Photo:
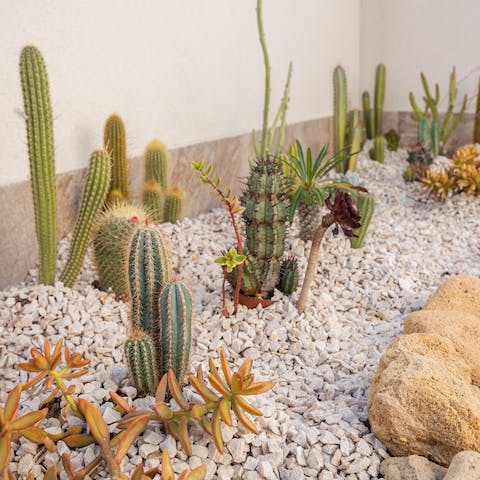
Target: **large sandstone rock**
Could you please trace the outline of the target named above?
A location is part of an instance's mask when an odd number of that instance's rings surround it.
[[[447,469],[429,461],[424,457],[413,455],[407,457],[391,457],[383,461],[380,467],[380,471],[386,480],[443,480]]]
[[[480,317],[463,311],[426,310],[422,310],[411,314],[405,319],[404,328],[404,333],[434,333],[442,335],[451,340],[455,346],[457,351],[472,369],[472,378],[475,385],[480,386]]]
[[[480,480],[480,453],[473,451],[465,451],[457,454],[453,459],[443,480]]]
[[[472,384],[471,369],[457,352],[454,345],[448,338],[434,334],[416,333],[398,337],[390,345],[382,358],[371,388],[369,399],[369,418],[373,433],[383,442],[394,456],[421,455],[443,465],[448,465],[456,453],[465,450],[473,450],[480,451],[480,390]]]

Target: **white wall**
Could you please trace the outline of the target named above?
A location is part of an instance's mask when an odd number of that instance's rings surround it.
[[[361,89],[373,90],[375,65],[380,62],[386,63],[387,71],[385,109],[393,111],[411,111],[408,95],[410,91],[414,92],[418,102],[422,101],[423,91],[420,81],[420,71],[424,72],[432,86],[438,81],[445,106],[447,100],[448,82],[452,66],[456,65],[459,105],[465,93],[469,96],[469,111],[474,111],[480,69],[479,40],[480,0],[361,0],[361,28],[360,85]]]
[[[26,180],[28,176],[24,121],[21,116],[22,102],[18,71],[19,52],[25,44],[36,44],[43,53],[48,67],[55,120],[55,139],[57,150],[57,172],[63,172],[86,166],[89,152],[101,145],[103,122],[115,110],[125,118],[128,132],[130,156],[139,155],[150,138],[159,137],[172,147],[246,132],[261,126],[263,95],[263,64],[257,31],[254,0],[0,0],[0,185]],[[347,69],[352,104],[357,104],[359,75],[359,0],[264,0],[264,22],[272,65],[272,110],[276,110],[290,58],[294,62],[289,123],[310,119],[331,114],[332,93],[331,74],[335,65],[341,62]]]

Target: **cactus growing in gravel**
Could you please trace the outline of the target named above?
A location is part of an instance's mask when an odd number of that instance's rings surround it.
[[[127,340],[124,346],[125,355],[132,382],[139,391],[154,394],[159,381],[157,369],[154,344],[151,337],[147,333],[141,331],[134,331]]]
[[[148,333],[152,331],[152,327],[158,316],[158,300],[160,292],[165,283],[169,281],[171,274],[168,256],[161,235],[157,229],[147,226],[142,226],[134,231],[130,245],[128,264],[128,276],[131,304],[131,324],[133,330],[142,330]]]
[[[375,76],[374,105],[372,109],[370,102],[370,94],[366,91],[362,93],[363,115],[367,138],[370,139],[382,135],[383,109],[385,93],[385,78],[386,72],[384,64],[378,64],[376,68]]]
[[[369,152],[370,158],[377,161],[382,164],[384,163],[385,147],[385,140],[383,137],[379,136],[375,137],[373,147]]]
[[[385,135],[385,139],[387,143],[387,147],[389,151],[397,151],[398,149],[399,144],[400,140],[400,136],[396,130],[392,128]]]
[[[155,223],[159,223],[163,221],[164,217],[164,205],[165,197],[162,188],[158,182],[154,180],[149,180],[144,184],[142,194],[142,200],[143,204],[150,215],[152,219]]]
[[[183,195],[180,189],[173,187],[167,193],[165,198],[164,209],[164,213],[163,220],[166,222],[175,223],[182,217],[183,207]]]
[[[295,257],[291,257],[283,260],[280,271],[280,278],[277,287],[279,290],[288,295],[292,294],[296,290],[298,286],[299,278],[298,263]]]
[[[104,148],[110,155],[112,166],[111,184],[110,191],[119,190],[122,195],[122,200],[129,201],[128,174],[128,163],[126,149],[126,134],[124,122],[118,114],[112,114],[107,120],[104,127]]]
[[[118,296],[127,296],[128,292],[127,270],[128,250],[131,237],[135,228],[145,223],[147,215],[142,206],[132,206],[124,202],[113,205],[103,212],[97,222],[93,239],[94,258],[101,288],[105,290],[111,288]]]
[[[371,220],[373,216],[375,205],[374,197],[371,195],[363,193],[359,193],[357,194],[352,194],[356,201],[359,214],[361,218],[361,227],[357,229],[353,230],[354,236],[349,238],[351,247],[355,249],[359,248],[363,245],[366,234]]]
[[[50,99],[48,77],[44,60],[38,49],[34,46],[27,46],[22,49],[20,60],[20,71],[27,132],[27,138],[30,169],[30,177],[33,199],[37,240],[39,245],[39,283],[53,284],[55,280],[56,264],[57,203],[56,196],[54,146],[53,131],[53,117]]]
[[[253,258],[256,264],[258,286],[256,294],[266,298],[270,296],[278,282],[280,272],[281,260],[284,250],[286,231],[286,225],[289,209],[289,199],[287,191],[287,181],[282,172],[282,166],[274,157],[269,156],[258,159],[251,169],[246,188],[240,200],[242,205],[245,209],[242,215],[246,225],[246,240],[249,256],[246,263],[253,261],[248,259]]]
[[[168,157],[168,151],[165,145],[161,141],[154,139],[146,147],[144,156],[145,162],[145,182],[153,180],[159,184],[162,189],[166,190],[168,187],[168,172],[169,168]]]
[[[184,284],[178,282],[166,283],[161,292],[158,302],[158,319],[154,325],[152,336],[155,347],[159,378],[172,369],[179,382],[183,384],[189,363],[191,344],[191,329],[193,313],[192,297],[188,289]]]
[[[74,231],[67,262],[60,279],[67,287],[72,287],[79,273],[86,251],[95,220],[103,205],[107,196],[110,183],[111,169],[111,165],[109,157],[106,151],[102,150],[96,150],[91,154],[89,167],[86,179],[79,212]]]

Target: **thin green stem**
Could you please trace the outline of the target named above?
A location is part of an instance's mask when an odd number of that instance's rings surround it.
[[[54,378],[55,383],[60,390],[67,403],[75,416],[83,420],[85,419],[78,407],[72,395],[68,391],[61,377],[62,377],[65,369],[59,371],[51,371],[49,372]]]

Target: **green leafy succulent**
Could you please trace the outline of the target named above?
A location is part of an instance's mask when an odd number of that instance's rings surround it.
[[[237,249],[233,247],[222,256],[215,259],[215,263],[216,263],[222,266],[225,266],[228,273],[232,272],[234,268],[242,264],[246,260],[246,256],[238,254]]]

